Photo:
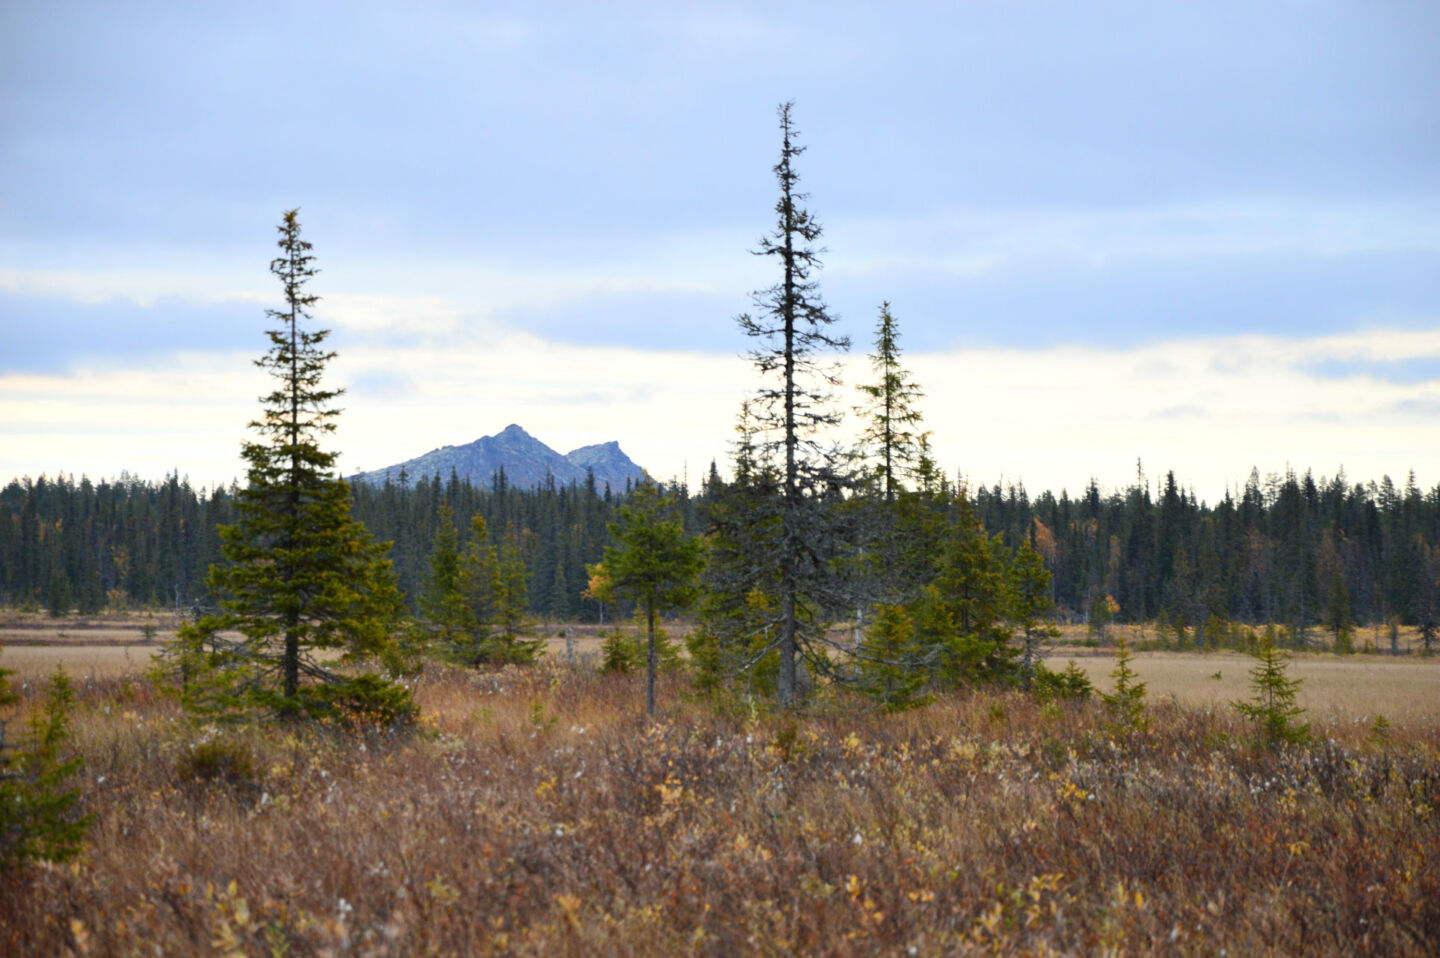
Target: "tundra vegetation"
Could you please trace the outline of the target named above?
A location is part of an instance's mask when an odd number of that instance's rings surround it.
[[[1440,732],[1434,722],[1396,722],[1378,735],[1371,720],[1313,721],[1306,743],[1269,745],[1238,712],[1149,703],[1144,726],[1120,735],[1103,703],[980,685],[896,715],[839,686],[825,688],[803,712],[720,710],[689,692],[685,676],[661,672],[658,718],[645,722],[638,709],[643,678],[571,669],[556,661],[489,672],[429,663],[413,683],[422,718],[414,735],[354,734],[330,725],[197,725],[145,678],[79,681],[66,755],[84,760],[69,781],[93,822],[83,854],[63,864],[36,865],[0,878],[0,950],[7,954],[268,953],[805,953],[1132,952],[1427,953],[1440,932]],[[41,709],[42,691],[22,691],[21,709]]]
[[[1148,540],[1165,548],[1131,555],[1102,535],[1098,506],[1067,528],[1105,556],[1070,608],[1087,608],[1094,642],[1154,611],[1159,642],[1253,650],[1249,699],[1210,709],[1150,699],[1122,630],[1107,693],[1077,667],[1047,668],[1063,556],[1055,529],[1028,512],[1020,528],[986,524],[984,497],[936,470],[889,304],[881,305],[859,451],[828,445],[840,384],[824,355],[844,347],[818,289],[820,227],[798,189],[799,146],[789,104],[781,106],[776,223],[757,248],[781,273],[741,318],[761,385],[740,410],[730,481],[713,471],[699,504],[681,487],[633,489],[622,503],[574,488],[533,499],[608,522],[600,554],[571,579],[582,535],[552,541],[550,562],[527,566],[537,538],[497,480],[498,523],[459,481],[424,483],[428,537],[407,545],[420,569],[412,606],[320,441],[331,429],[337,392],[322,385],[325,332],[306,328],[314,268],[294,211],[285,214],[274,271],[286,295],[262,365],[277,379],[244,450],[248,483],[231,491],[203,599],[150,674],[4,691],[0,703],[31,726],[24,743],[2,749],[6,872],[0,879],[0,948],[7,953],[587,953],[1350,952],[1427,953],[1440,938],[1440,728],[1432,719],[1304,718],[1280,643],[1304,644],[1321,614],[1339,649],[1353,648],[1353,608],[1340,555],[1300,555],[1274,627],[1259,632],[1220,615],[1244,597],[1196,590],[1189,548],[1211,542],[1182,523],[1195,505],[1168,480]],[[614,617],[629,602],[646,628],[644,679],[632,639],[607,643],[605,669],[540,655],[529,599],[537,579]],[[1425,631],[1428,544],[1418,533],[1406,546],[1422,571],[1392,596]],[[661,613],[694,605],[685,656],[668,654]],[[1148,486],[1129,514],[1149,516]]]

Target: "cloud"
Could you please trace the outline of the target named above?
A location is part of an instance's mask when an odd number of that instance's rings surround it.
[[[724,454],[736,405],[752,382],[732,320],[775,275],[771,264],[746,252],[774,219],[775,101],[794,96],[805,153],[798,168],[827,234],[823,291],[862,352],[880,301],[891,300],[909,357],[932,393],[926,409],[947,466],[1076,489],[1092,474],[1128,482],[1136,455],[1171,463],[1209,490],[1256,465],[1344,460],[1356,473],[1431,467],[1414,435],[1433,399],[1440,278],[1440,184],[1435,175],[1440,18],[1434,5],[1079,3],[1046,6],[1039,16],[1007,3],[891,8],[844,2],[814,10],[744,1],[716,12],[649,3],[610,9],[561,0],[502,16],[473,7],[113,5],[70,7],[20,0],[0,11],[0,474],[56,466],[163,473],[182,455],[201,473],[236,474],[235,449],[263,383],[238,373],[263,348],[264,308],[279,298],[267,272],[279,210],[298,205],[320,263],[318,320],[335,330],[336,373],[352,386],[341,428],[345,451],[371,467],[519,422],[573,446],[613,438],[660,475]]]
[[[1331,472],[1343,465],[1353,477],[1401,476],[1413,468],[1428,482],[1440,481],[1440,448],[1416,439],[1440,414],[1440,382],[1317,377],[1315,366],[1358,356],[1393,360],[1440,355],[1440,332],[1381,331],[1325,337],[1232,337],[1156,342],[1122,349],[1073,345],[1044,348],[984,347],[907,353],[905,362],[927,394],[921,403],[939,464],[979,481],[1021,480],[1033,491],[1082,488],[1092,476],[1108,487],[1130,483],[1138,457],[1153,476],[1168,469],[1210,501],[1242,483],[1253,464],[1264,473],[1291,466]],[[480,344],[424,343],[400,346],[339,338],[329,381],[349,388],[334,440],[346,471],[384,467],[438,446],[468,442],[515,421],[559,449],[613,440],[655,475],[699,477],[714,458],[725,468],[739,404],[757,385],[753,368],[742,358],[687,351],[581,346],[511,331]],[[237,448],[267,383],[246,352],[196,353],[125,369],[93,367],[62,374],[0,375],[0,477],[65,469],[76,473],[161,475],[176,468],[202,482],[227,481],[241,474]],[[844,409],[860,401],[852,386],[874,378],[863,355],[850,355],[836,404]]]
[[[1314,335],[1372,326],[1424,328],[1440,318],[1440,252],[1368,253],[1323,257],[1301,253],[1089,259],[1024,253],[995,258],[990,269],[961,277],[944,270],[896,266],[856,273],[837,255],[823,282],[831,301],[845,313],[869,315],[883,298],[891,301],[910,349],[939,349],[973,345],[1018,345],[1101,344],[1117,347],[1189,336],[1264,334],[1286,336]]]
[[[598,294],[546,307],[521,307],[499,311],[496,318],[510,328],[527,330],[550,339],[578,345],[648,347],[670,350],[700,349],[724,353],[736,352],[739,344],[731,310],[745,302],[740,295],[681,290],[675,291],[662,289]]]
[[[127,300],[87,302],[0,292],[0,372],[56,372],[76,368],[82,361],[124,367],[141,358],[167,355],[184,350],[210,350],[236,348],[257,342],[263,314],[255,304],[246,302],[196,302],[164,297],[144,306]]]
[[[15,2],[0,8],[0,82],[4,88],[0,238],[42,245],[55,256],[78,244],[164,247],[245,243],[284,204],[325,212],[356,247],[474,252],[522,245],[546,249],[674,229],[746,227],[769,209],[776,100],[794,96],[808,153],[800,170],[822,213],[836,218],[959,209],[1148,206],[1235,198],[1434,200],[1435,62],[1437,15],[1429,6],[1263,5],[1235,2],[1185,8],[1141,2],[1052,6],[1039,17],[1007,4],[900,10],[840,2],[815,11],[747,2],[715,14],[649,3],[604,10],[578,2],[533,5],[517,16],[448,4],[404,11],[323,3],[305,6],[87,5],[83,17],[51,4]]]
[[[1391,361],[1362,360],[1333,358],[1314,363],[1308,370],[1312,375],[1322,379],[1337,379],[1366,378],[1401,384],[1440,382],[1440,356],[1423,356]]]
[[[386,370],[373,370],[361,374],[352,379],[347,389],[347,394],[367,400],[374,399],[391,400],[400,399],[414,394],[418,388],[414,380],[409,376]]]

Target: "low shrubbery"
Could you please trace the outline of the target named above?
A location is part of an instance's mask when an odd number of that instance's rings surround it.
[[[125,694],[118,681],[80,683],[73,724],[82,810],[97,820],[85,854],[62,868],[32,868],[0,878],[0,954],[233,951],[248,953],[888,953],[1047,952],[1426,953],[1440,930],[1440,731],[1433,724],[1313,721],[1306,743],[1265,746],[1235,712],[1146,704],[1147,725],[1119,738],[1096,697],[1041,700],[1016,690],[964,689],[900,714],[887,714],[845,691],[821,685],[805,713],[774,713],[752,699],[721,712],[693,698],[678,675],[662,675],[664,713],[653,723],[637,715],[642,679],[545,666],[489,672],[428,667],[416,686],[424,736],[340,736],[319,725],[284,723],[200,732],[142,681]]]

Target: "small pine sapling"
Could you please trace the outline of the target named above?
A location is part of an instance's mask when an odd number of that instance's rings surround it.
[[[1262,742],[1268,746],[1303,742],[1309,738],[1309,724],[1296,721],[1305,711],[1295,700],[1301,680],[1289,678],[1286,673],[1287,656],[1275,647],[1268,633],[1262,640],[1256,656],[1258,663],[1249,673],[1252,696],[1250,702],[1233,702],[1233,707],[1247,718],[1254,722]]]
[[[1131,665],[1133,659],[1124,636],[1120,635],[1117,641],[1115,656],[1116,660],[1111,676],[1114,683],[1114,693],[1101,693],[1106,710],[1115,726],[1124,733],[1142,730],[1149,725],[1144,715],[1144,699],[1146,692],[1146,683],[1137,681],[1138,676]]]
[[[69,737],[69,722],[75,699],[73,688],[63,668],[56,668],[43,710],[30,719],[30,741],[22,749],[7,740],[8,720],[0,719],[0,874],[18,869],[30,860],[65,861],[80,853],[91,818],[78,814],[79,790],[64,788],[82,763],[79,757],[61,761],[60,753]],[[13,706],[20,700],[9,684],[10,670],[0,669],[0,706]]]

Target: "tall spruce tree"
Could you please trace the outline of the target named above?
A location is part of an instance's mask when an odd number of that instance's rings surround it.
[[[277,327],[268,331],[270,350],[256,363],[273,378],[276,388],[262,399],[262,415],[250,425],[259,438],[242,444],[242,457],[248,464],[247,483],[235,496],[236,522],[220,529],[226,564],[213,566],[207,583],[224,610],[186,626],[179,639],[186,668],[205,667],[205,681],[190,683],[192,704],[224,710],[260,708],[291,714],[332,712],[352,692],[383,714],[408,715],[413,708],[402,688],[387,686],[372,674],[344,679],[316,654],[341,649],[350,660],[365,661],[383,652],[392,639],[400,611],[400,598],[385,551],[351,514],[349,486],[335,474],[336,453],[321,449],[320,439],[333,431],[340,391],[322,386],[322,374],[334,354],[323,348],[329,331],[307,329],[317,297],[305,287],[317,273],[310,243],[302,239],[297,209],[284,212],[278,244],[281,253],[269,266],[283,288],[285,308],[266,310]],[[244,637],[238,642],[225,641],[220,634],[233,629]]]
[[[863,451],[876,462],[871,472],[886,502],[893,502],[901,488],[900,476],[907,473],[913,475],[921,464],[922,442],[929,434],[918,429],[923,417],[915,404],[924,393],[900,364],[899,333],[888,301],[881,305],[875,333],[875,351],[870,356],[871,366],[879,381],[857,386],[867,401],[855,411],[865,417],[860,439]]]
[[[775,228],[761,239],[756,255],[772,258],[781,270],[779,282],[753,294],[754,312],[736,317],[743,332],[761,343],[748,354],[761,374],[762,385],[749,406],[760,438],[756,451],[759,460],[776,463],[779,523],[761,552],[749,553],[741,581],[726,585],[747,596],[757,584],[775,578],[778,589],[774,644],[778,654],[777,696],[782,706],[794,705],[797,693],[797,659],[803,655],[816,665],[824,663],[825,610],[843,606],[834,590],[832,559],[842,551],[841,527],[824,500],[851,484],[839,454],[823,445],[820,433],[840,420],[832,404],[831,390],[839,385],[838,366],[820,360],[818,352],[847,350],[850,342],[826,331],[835,322],[822,298],[814,275],[820,267],[820,224],[801,204],[809,197],[798,190],[794,161],[806,149],[798,144],[791,118],[792,104],[787,102],[778,108],[783,147],[774,171],[779,188]]]
[[[924,394],[900,363],[899,332],[888,302],[884,302],[876,325],[874,351],[869,358],[877,381],[857,387],[866,400],[853,411],[862,418],[859,446],[866,495],[855,497],[846,504],[849,520],[862,533],[863,545],[846,565],[853,578],[853,589],[860,599],[856,607],[857,643],[863,627],[865,599],[880,606],[915,596],[915,581],[908,573],[905,553],[917,542],[907,540],[905,528],[920,515],[915,508],[927,495],[907,491],[903,479],[928,480],[927,434],[919,429],[923,417],[916,403]],[[931,558],[927,555],[921,564],[929,567]]]

